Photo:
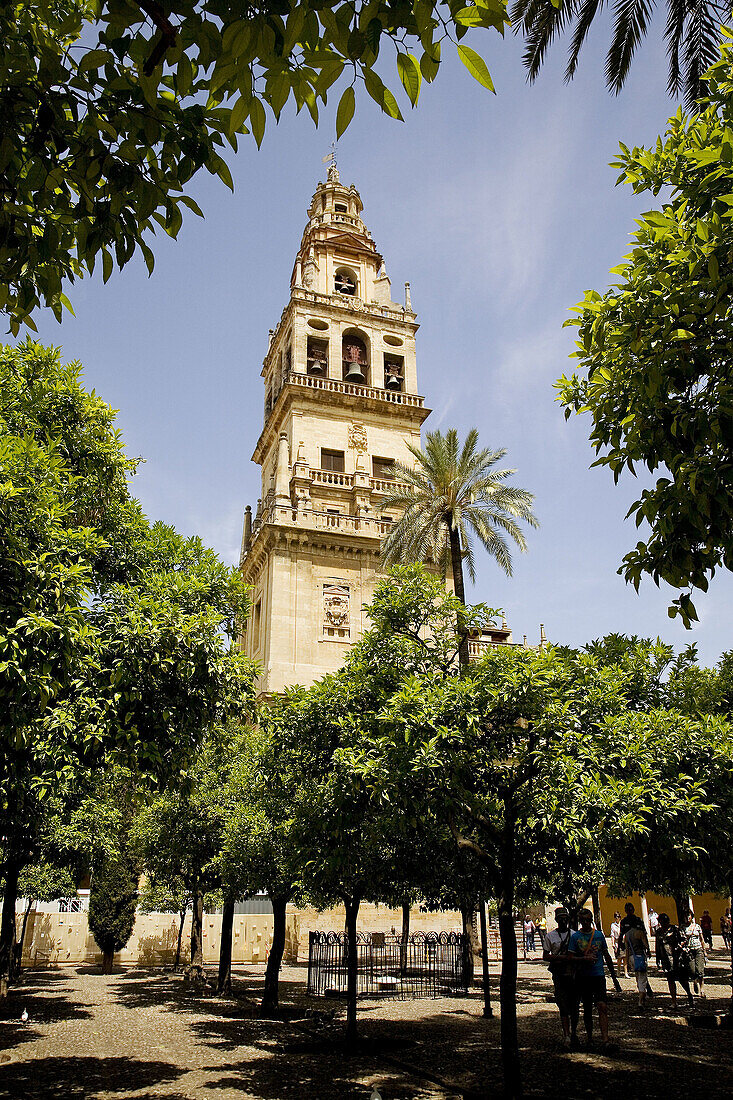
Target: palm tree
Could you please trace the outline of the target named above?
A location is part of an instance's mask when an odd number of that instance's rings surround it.
[[[667,15],[664,34],[669,62],[668,91],[676,97],[682,90],[686,106],[691,109],[706,91],[703,75],[719,56],[720,25],[731,22],[731,5],[713,0],[666,0]],[[537,77],[551,43],[565,30],[572,30],[565,78],[569,81],[575,74],[579,55],[594,19],[607,6],[607,0],[561,0],[556,7],[553,0],[514,0],[510,13],[515,32],[524,34],[526,47],[523,60],[531,82]],[[654,10],[656,0],[615,0],[613,8],[614,23],[612,40],[606,58],[605,73],[607,86],[616,93],[620,92],[628,74],[635,51],[646,35]]]
[[[384,508],[400,508],[402,513],[382,542],[382,556],[386,565],[432,559],[446,572],[450,563],[455,595],[465,605],[463,565],[464,559],[471,579],[475,580],[475,562],[472,541],[474,535],[510,577],[512,564],[507,536],[522,550],[526,550],[526,542],[517,521],[524,521],[535,528],[539,524],[531,509],[533,494],[504,483],[516,470],[492,468],[507,454],[505,450],[478,450],[478,433],[475,428],[469,432],[461,450],[456,429],[449,429],[445,435],[438,431],[427,434],[425,450],[407,445],[417,464],[413,467],[396,461],[393,466],[395,486],[382,502]],[[462,670],[468,665],[468,637],[463,621],[458,622],[460,643],[459,658]]]

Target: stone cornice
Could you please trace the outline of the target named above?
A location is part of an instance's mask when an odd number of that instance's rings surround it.
[[[424,406],[424,398],[419,395],[405,394],[396,394],[392,391],[343,383],[330,379],[311,379],[306,375],[297,374],[298,382],[289,381],[285,383],[279,394],[254,450],[251,460],[261,465],[266,454],[275,441],[288,411],[294,404],[304,407],[323,406],[327,402],[328,410],[371,411],[391,420],[400,420],[408,426],[415,424],[421,425],[432,411]],[[323,383],[317,386],[305,385],[305,381]]]

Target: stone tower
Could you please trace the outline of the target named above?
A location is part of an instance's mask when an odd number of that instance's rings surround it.
[[[392,519],[381,508],[392,460],[412,461],[406,444],[420,445],[420,429],[429,412],[417,390],[415,335],[418,327],[406,283],[404,305],[394,304],[384,264],[361,217],[363,205],[356,189],[341,184],[336,166],[330,167],[326,183],[319,183],[308,211],[308,221],[294,265],[289,300],[271,337],[261,373],[264,380],[264,425],[252,459],[262,467],[262,493],[254,520],[247,507],[242,544],[241,569],[252,590],[252,611],[244,639],[245,652],[262,665],[259,693],[277,692],[294,683],[307,684],[342,665],[346,650],[367,627],[363,606],[371,599],[379,569],[379,543]]]

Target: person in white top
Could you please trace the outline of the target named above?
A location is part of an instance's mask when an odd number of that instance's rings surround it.
[[[681,931],[685,939],[685,945],[689,956],[691,974],[694,992],[704,999],[706,995],[704,991],[704,980],[706,956],[705,944],[701,927],[695,920],[694,913],[690,910],[687,925]]]
[[[652,936],[655,936],[658,926],[659,921],[658,919],[658,915],[653,906],[649,911],[648,915],[649,925],[650,931]]]
[[[568,951],[572,930],[569,926],[569,915],[566,908],[558,907],[554,913],[557,927],[546,933],[543,945],[543,959],[549,963],[549,969],[552,976],[555,998],[560,1014],[563,1033],[563,1046],[568,1049],[578,1049],[577,1031],[579,1009],[575,979],[575,961]]]

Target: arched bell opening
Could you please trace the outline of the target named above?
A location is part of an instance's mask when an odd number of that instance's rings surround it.
[[[358,279],[356,273],[351,269],[344,267],[340,267],[335,271],[334,284],[334,288],[336,293],[348,296],[358,296]]]
[[[350,332],[344,334],[342,340],[342,358],[343,380],[352,384],[369,385],[369,358],[365,339],[359,334]]]

